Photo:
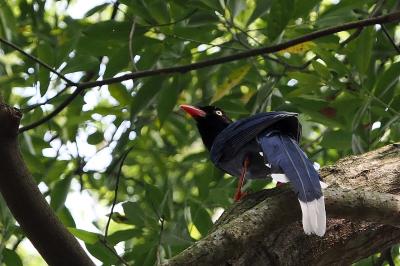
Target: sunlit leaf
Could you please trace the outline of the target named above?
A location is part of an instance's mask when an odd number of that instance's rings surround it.
[[[50,197],[51,196],[50,206],[56,211],[63,207],[69,191],[72,178],[72,176],[70,175],[66,177],[56,182],[56,183],[51,191]]]
[[[5,249],[2,250],[3,261],[5,265],[6,266],[23,266],[22,260],[21,259],[17,253],[13,250],[5,248]]]
[[[218,86],[214,95],[212,99],[211,98],[211,103],[212,103],[217,101],[226,95],[231,89],[242,81],[242,80],[246,75],[250,69],[252,67],[249,65],[245,65],[243,66],[238,68],[232,71],[231,73],[220,86]]]
[[[69,227],[68,230],[75,236],[81,240],[88,244],[94,244],[98,242],[101,236],[98,234],[84,230],[80,229],[74,228]]]

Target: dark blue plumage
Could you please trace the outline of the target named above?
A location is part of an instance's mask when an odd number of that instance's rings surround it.
[[[232,123],[220,109],[211,106],[197,107],[184,105],[180,106],[195,118],[204,143],[209,150],[211,159],[215,165],[224,171],[236,177],[257,178],[266,178],[269,174],[274,179],[280,182],[291,182],[293,189],[298,196],[303,215],[303,230],[308,234],[314,233],[320,236],[324,235],[326,227],[326,218],[324,200],[322,193],[319,176],[312,163],[298,145],[301,134],[301,126],[295,113],[283,112],[275,112],[261,113]]]
[[[264,159],[260,156],[261,148],[256,140],[259,134],[268,129],[278,129],[299,141],[301,134],[301,128],[297,118],[297,114],[286,112],[269,112],[267,113],[262,113],[231,123],[217,135],[213,142],[210,152],[211,159],[214,164],[226,172],[234,176],[239,176],[245,157],[250,157],[251,164],[246,177],[247,179],[265,178],[271,173],[271,169],[265,166]]]
[[[312,201],[321,197],[322,193],[318,175],[313,165],[304,153],[299,147],[296,141],[289,136],[282,134],[276,130],[271,132],[265,133],[258,135],[258,140],[264,153],[264,159],[279,171],[284,173],[290,181],[295,191],[298,195],[299,200],[306,202]]]

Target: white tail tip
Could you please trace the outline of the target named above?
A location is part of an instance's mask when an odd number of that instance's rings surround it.
[[[329,185],[326,183],[322,181],[320,181],[320,185],[322,189],[326,189]]]
[[[304,202],[299,200],[302,212],[302,220],[304,232],[309,235],[311,234],[315,234],[322,237],[325,233],[326,229],[326,216],[324,198],[323,196],[318,199],[308,202]]]

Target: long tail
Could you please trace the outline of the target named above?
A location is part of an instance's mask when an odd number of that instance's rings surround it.
[[[292,184],[294,190],[298,196],[302,212],[302,216],[303,228],[306,234],[315,234],[319,236],[324,236],[326,229],[326,216],[324,199],[321,188],[319,175],[314,168],[313,164],[299,147],[297,142],[290,137],[277,131],[260,134],[258,140],[261,146],[266,162],[270,164],[272,169],[283,172]]]

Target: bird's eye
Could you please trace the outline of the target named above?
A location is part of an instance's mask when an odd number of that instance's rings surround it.
[[[222,116],[223,112],[222,114],[222,111],[217,110],[215,113],[220,116]]]

